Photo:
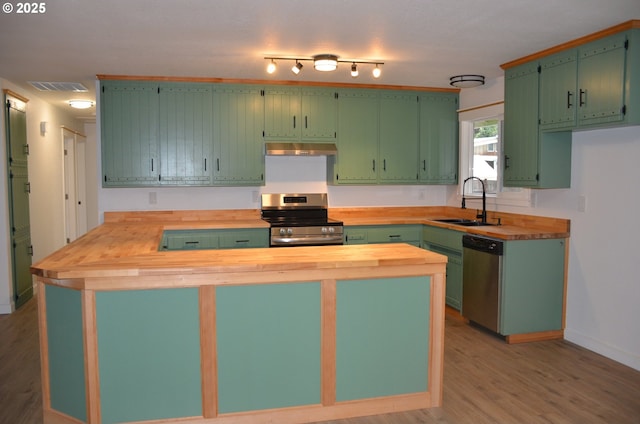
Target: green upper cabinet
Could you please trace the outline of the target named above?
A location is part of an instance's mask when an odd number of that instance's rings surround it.
[[[640,121],[638,84],[640,84],[640,30],[630,30],[599,39],[570,50],[560,52],[540,59],[540,129],[545,130],[576,129],[620,125],[637,125]]]
[[[386,184],[399,183],[417,183],[418,177],[418,97],[416,93],[406,92],[385,91],[380,93],[379,127],[379,153],[376,167],[379,181]]]
[[[338,138],[339,152],[337,156],[331,156],[327,158],[328,168],[327,174],[330,181],[337,184],[376,184],[377,176],[375,168],[375,162],[377,158],[378,138],[378,95],[376,91],[370,90],[344,89],[338,92]]]
[[[457,184],[459,143],[458,134],[458,95],[454,93],[426,93],[419,96],[420,115],[419,120],[419,179],[420,183],[437,184]]]
[[[264,126],[264,98],[261,86],[247,85],[233,85],[221,84],[215,86],[213,97],[213,147],[214,151],[212,163],[213,180],[215,185],[264,185],[264,150],[262,134]]]
[[[269,86],[264,89],[265,102],[264,113],[264,138],[294,142],[299,140],[334,141],[337,136],[337,97],[334,89],[310,87]]]
[[[160,184],[165,185],[196,186],[201,185],[211,185],[211,155],[213,138],[212,129],[212,87],[207,84],[182,84],[164,83],[159,86],[160,118]]]
[[[159,117],[159,105],[158,84],[151,82],[129,81],[101,81],[101,131],[103,187],[149,186],[159,185],[160,166]]]

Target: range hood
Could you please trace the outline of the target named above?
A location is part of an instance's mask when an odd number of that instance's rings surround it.
[[[335,143],[296,143],[274,142],[267,142],[265,145],[265,151],[266,155],[276,156],[322,156],[337,155],[337,147]]]

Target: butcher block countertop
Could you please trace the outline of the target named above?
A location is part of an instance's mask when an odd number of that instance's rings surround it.
[[[276,272],[286,270],[317,270],[354,268],[368,266],[416,265],[443,262],[443,256],[402,244],[273,248],[252,248],[250,254],[245,250],[157,251],[164,229],[207,229],[268,228],[268,224],[260,219],[260,210],[222,210],[217,211],[173,211],[105,212],[105,223],[30,267],[33,274],[40,277],[68,281],[68,285],[73,286],[81,279],[84,288],[91,278],[103,280],[111,278],[178,275],[192,275],[231,272]],[[441,218],[474,218],[475,211],[446,207],[398,207],[394,208],[346,208],[330,209],[329,217],[344,221],[345,225],[424,224],[509,240],[544,238],[565,238],[569,236],[569,220],[489,212],[489,223],[500,218],[502,225],[468,227],[432,221]],[[162,279],[156,279],[155,286],[162,286]]]

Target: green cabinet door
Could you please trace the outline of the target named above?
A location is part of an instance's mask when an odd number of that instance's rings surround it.
[[[338,91],[338,156],[327,157],[328,169],[327,175],[333,184],[375,184],[377,180],[376,166],[378,139],[378,95],[376,91],[370,90],[345,89]]]
[[[457,184],[459,139],[458,138],[458,95],[454,93],[430,93],[419,95],[419,102],[420,113],[419,124],[419,182],[429,184]]]
[[[28,177],[28,157],[29,147],[27,141],[27,115],[23,107],[13,100],[7,98],[6,105],[7,168],[9,172],[8,198],[9,220],[11,231],[10,241],[11,249],[11,265],[13,284],[13,300],[17,309],[33,297],[33,282],[30,268],[32,261],[33,249],[31,243],[29,196],[30,192],[30,185]]]
[[[378,162],[376,166],[379,181],[387,184],[396,183],[416,183],[418,178],[418,102],[416,93],[398,92],[381,92],[380,97],[379,136],[379,149]]]
[[[540,59],[540,99],[539,116],[541,129],[550,129],[571,128],[575,126],[576,118],[576,112],[579,102],[576,89],[577,85],[577,69],[578,57],[577,48]]]
[[[212,90],[209,84],[184,84],[164,83],[159,86],[160,134],[160,184],[165,185],[194,186],[211,185],[211,154],[213,142],[212,123]]]
[[[266,87],[264,90],[264,137],[281,140],[296,140],[300,138],[301,118],[301,105],[300,92],[299,88],[285,87],[276,86],[278,87]]]
[[[625,62],[628,47],[626,33],[622,33],[590,43],[579,48],[578,88],[578,126],[597,125],[624,121],[625,113],[624,109],[625,101]]]
[[[308,87],[303,87],[301,91],[301,138],[305,140],[335,140],[337,136],[337,92],[332,89]]]
[[[462,232],[441,228],[428,226],[424,226],[422,234],[422,244],[423,248],[447,256],[448,260],[446,268],[446,291],[445,296],[447,305],[459,311],[462,310],[463,265],[462,262]]]
[[[101,81],[101,139],[103,187],[152,186],[159,185],[160,165],[160,147],[158,135],[159,127],[159,105],[158,84],[151,82],[127,81]]]
[[[506,241],[504,247],[503,270],[500,305],[499,332],[504,335],[557,330],[562,328],[564,297],[565,239],[547,239],[539,240]]]
[[[529,187],[537,185],[538,163],[538,64],[534,62],[505,70],[504,140],[503,138],[504,162],[504,186]]]
[[[215,85],[213,113],[214,153],[211,165],[214,185],[264,185],[264,150],[262,134],[264,123],[265,97],[262,96],[262,90],[260,86],[245,85]]]

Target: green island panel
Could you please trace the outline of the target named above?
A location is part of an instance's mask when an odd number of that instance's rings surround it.
[[[426,392],[428,380],[430,310],[430,277],[414,277],[337,281],[336,339],[336,401],[344,401],[421,392]]]
[[[105,424],[202,415],[198,288],[181,288],[177,289],[139,290],[96,293],[96,305],[102,423]]]
[[[216,310],[219,411],[224,413],[286,407],[320,403],[320,361],[321,341],[320,284],[316,282],[299,283],[218,287],[216,291]]]
[[[86,402],[82,317],[82,303],[79,291],[52,286],[46,286],[45,291],[48,353],[51,402],[51,408],[84,422],[87,414]]]

